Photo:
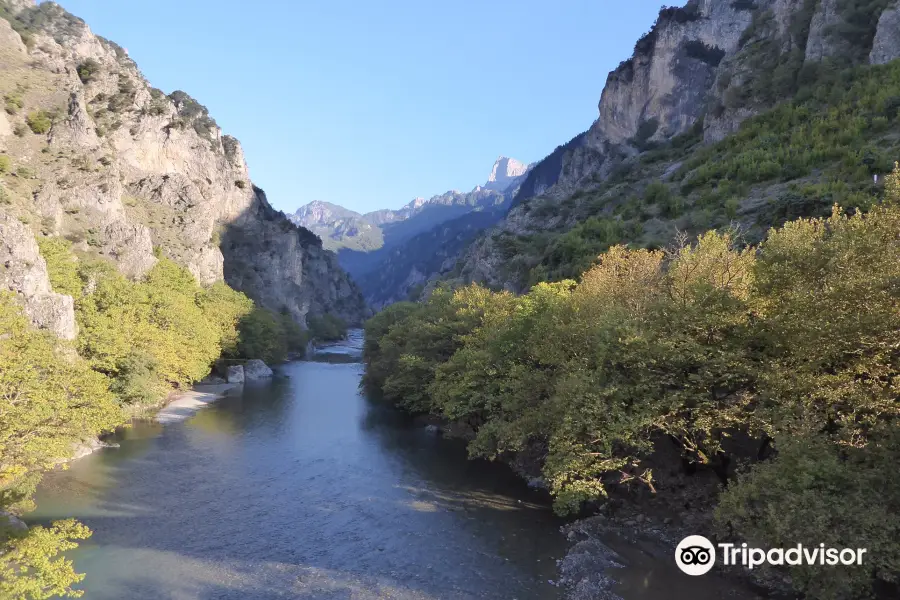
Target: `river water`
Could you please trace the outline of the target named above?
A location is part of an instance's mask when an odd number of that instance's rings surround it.
[[[119,448],[103,450],[71,464],[69,469],[48,474],[36,497],[38,508],[28,519],[35,522],[76,516],[95,532],[73,555],[77,570],[88,575],[80,586],[88,600],[337,598],[456,599],[558,599],[555,561],[565,553],[565,542],[544,499],[500,465],[467,461],[464,446],[431,434],[392,411],[371,404],[357,391],[362,365],[353,361],[361,341],[358,335],[318,360],[295,362],[280,367],[274,381],[239,388],[185,420],[168,424],[140,423],[120,434]]]
[[[359,393],[361,333],[356,331],[347,342],[330,346],[311,360],[283,364],[272,381],[235,388],[222,399],[195,412],[171,406],[160,413],[166,423],[140,422],[118,434],[119,447],[106,449],[72,463],[68,469],[47,474],[36,496],[37,510],[27,516],[33,524],[72,516],[86,523],[95,534],[70,555],[86,579],[79,587],[87,600],[199,600],[338,599],[453,600],[460,599],[539,600],[560,598],[556,560],[562,558],[568,546],[543,494],[530,489],[505,466],[467,459],[464,444],[432,434],[396,412],[369,402]],[[614,570],[615,596],[627,600],[751,599],[713,580],[682,575],[670,560],[629,542],[608,540],[627,568]]]

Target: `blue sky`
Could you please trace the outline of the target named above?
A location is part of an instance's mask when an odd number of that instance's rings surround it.
[[[126,47],[151,83],[167,92],[182,88],[208,107],[222,129],[242,141],[254,183],[265,189],[274,207],[290,212],[312,200],[330,201],[361,212],[382,208],[396,208],[417,196],[430,196],[451,189],[467,190],[484,181],[496,156],[503,154],[528,162],[538,160],[591,125],[607,73],[631,53],[636,38],[649,29],[661,4],[657,1],[565,0],[556,1],[458,0],[439,2],[427,0],[346,0],[243,2],[228,0],[59,0],[67,10],[85,19],[94,31]]]

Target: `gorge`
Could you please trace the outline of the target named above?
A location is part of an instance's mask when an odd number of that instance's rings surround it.
[[[900,286],[900,4],[893,0],[695,0],[660,10],[657,20],[605,81],[592,125],[532,165],[500,156],[484,184],[366,213],[317,200],[285,215],[252,180],[242,148],[190,94],[153,88],[125,50],[52,2],[0,0],[0,354],[0,598],[32,600],[83,590],[86,598],[562,598],[578,600],[798,597],[822,600],[889,599],[900,595],[900,489],[893,474],[899,456]],[[720,568],[709,577],[687,577],[670,557],[679,539],[691,533],[774,548],[802,544],[868,548],[871,561],[860,568]],[[225,387],[217,377],[262,358],[275,376]],[[224,397],[197,412],[162,407],[195,386]],[[85,442],[100,451],[68,464]]]

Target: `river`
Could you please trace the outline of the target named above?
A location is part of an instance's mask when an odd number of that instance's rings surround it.
[[[330,598],[463,599],[558,599],[559,590],[548,582],[557,577],[555,561],[565,553],[565,542],[544,498],[500,465],[467,461],[464,446],[434,435],[390,410],[371,404],[357,391],[362,365],[352,361],[361,341],[357,334],[348,343],[331,347],[324,358],[284,364],[273,381],[239,388],[185,420],[169,424],[139,423],[119,435],[120,448],[106,449],[72,463],[68,470],[48,473],[36,496],[38,510],[28,516],[32,523],[72,516],[86,523],[95,533],[72,554],[77,570],[88,575],[81,585],[87,600]]]
[[[172,407],[163,411],[166,423],[140,422],[118,434],[119,448],[104,449],[46,475],[36,495],[37,510],[27,516],[33,524],[68,517],[79,518],[95,533],[71,554],[77,570],[88,575],[80,586],[87,600],[266,600],[270,599],[519,600],[559,599],[557,563],[569,547],[543,493],[530,489],[504,465],[468,460],[463,442],[440,438],[393,410],[369,402],[359,393],[361,333],[355,331],[348,341],[325,348],[312,359],[279,366],[274,380],[234,388],[222,399],[188,415]],[[713,598],[752,598],[712,579],[683,576],[668,557],[611,539],[626,568],[614,570],[615,593],[625,600],[691,600]]]

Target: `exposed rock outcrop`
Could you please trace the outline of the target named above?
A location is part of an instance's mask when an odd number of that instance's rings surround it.
[[[651,30],[637,42],[632,58],[623,62],[608,78],[600,99],[599,116],[588,133],[587,144],[600,150],[605,142],[620,143],[668,138],[688,129],[706,110],[708,93],[715,79],[716,70],[724,56],[735,51],[742,33],[751,22],[751,12],[734,7],[736,3],[717,0],[691,0],[682,8],[665,8]]]
[[[36,327],[50,330],[62,339],[74,339],[77,333],[73,300],[70,296],[54,293],[51,288],[45,260],[40,254],[38,246],[30,229],[9,214],[0,209],[0,290],[9,290],[15,292],[22,302],[25,312]]]
[[[633,54],[609,74],[598,107],[599,115],[587,132],[562,145],[535,166],[523,181],[507,215],[495,227],[471,242],[450,278],[459,281],[474,281],[498,288],[523,291],[522,272],[510,272],[507,238],[538,237],[549,230],[562,232],[580,222],[569,215],[577,197],[590,197],[621,167],[627,172],[641,154],[680,135],[692,140],[701,132],[704,143],[713,143],[736,131],[743,121],[791,97],[819,68],[834,69],[866,63],[884,63],[900,56],[900,3],[883,0],[870,1],[865,8],[882,14],[860,14],[861,6],[836,0],[689,0],[683,7],[663,7],[653,28],[636,43]],[[646,228],[662,239],[687,224],[648,219]],[[533,214],[527,204],[534,200],[544,208]],[[567,202],[566,211],[552,209],[552,205]],[[602,216],[609,216],[616,204],[613,200]],[[674,164],[660,175],[677,171],[680,165]]]
[[[531,166],[509,157],[501,156],[495,162],[487,182],[482,187],[489,189],[500,191],[504,191],[517,182],[517,180],[527,173]]]
[[[869,59],[871,64],[884,64],[900,57],[900,4],[896,3],[883,12],[879,19]]]
[[[0,0],[29,42],[27,48],[8,22],[0,18],[0,47],[7,59],[0,66],[0,93],[18,97],[23,108],[10,110],[9,125],[23,130],[25,114],[43,110],[53,122],[48,133],[0,137],[0,149],[13,159],[15,170],[30,173],[9,186],[8,214],[31,222],[35,232],[64,236],[73,241],[77,251],[110,257],[127,276],[138,278],[154,266],[157,251],[186,266],[202,284],[225,280],[269,308],[287,311],[302,325],[308,312],[331,312],[331,302],[339,302],[338,314],[355,324],[366,314],[363,300],[335,260],[310,233],[291,224],[283,214],[272,209],[251,182],[240,144],[232,137],[223,134],[204,107],[184,92],[164,93],[150,86],[123,48],[92,33],[86,24],[52,3]],[[234,243],[239,238],[253,243]]]

